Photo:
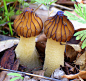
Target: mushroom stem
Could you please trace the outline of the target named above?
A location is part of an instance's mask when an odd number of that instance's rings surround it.
[[[20,36],[20,41],[18,45],[15,50],[16,53],[16,57],[19,58],[20,62],[20,64],[21,64],[27,67],[27,69],[33,69],[37,67],[41,66],[41,62],[39,60],[38,53],[35,47],[35,38],[37,37],[24,38],[26,37]]]
[[[64,55],[65,45],[60,45],[60,42],[56,42],[55,40],[49,39],[48,38],[46,45],[45,55],[46,53],[45,58],[45,60],[43,69],[46,69],[45,74],[45,76],[50,76],[55,70],[56,69],[60,67],[60,65],[64,66]]]

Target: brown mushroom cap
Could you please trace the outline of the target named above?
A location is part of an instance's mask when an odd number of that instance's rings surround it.
[[[41,31],[43,27],[43,23],[41,19],[42,18],[39,18],[37,14],[34,13],[32,8],[27,8],[23,11],[24,12],[19,15],[19,17],[18,15],[14,21],[14,28],[18,35],[20,36],[27,37],[25,38],[38,35]]]
[[[47,37],[48,38],[52,38],[54,40],[61,42],[69,41],[70,40],[74,33],[74,29],[73,25],[69,20],[68,18],[67,20],[67,18],[62,11],[58,11],[56,15],[52,17],[49,17],[44,23],[44,32]]]

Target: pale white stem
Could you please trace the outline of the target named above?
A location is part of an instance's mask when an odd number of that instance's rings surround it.
[[[31,69],[41,66],[41,62],[39,60],[38,53],[35,47],[35,39],[36,37],[25,38],[25,37],[20,36],[20,41],[18,45],[15,50],[16,56],[18,59],[19,57],[20,63],[21,64],[28,67],[27,68],[27,69]]]
[[[55,70],[56,69],[60,67],[60,65],[63,65],[64,67],[64,55],[65,45],[60,45],[60,42],[56,42],[55,40],[49,39],[48,38],[46,45],[45,59],[44,65],[43,69],[46,69],[45,74],[45,76],[50,76]]]

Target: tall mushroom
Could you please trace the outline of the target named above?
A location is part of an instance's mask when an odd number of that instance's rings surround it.
[[[46,69],[45,76],[50,76],[55,69],[59,67],[61,66],[59,65],[63,65],[64,67],[64,55],[65,45],[62,45],[59,43],[69,41],[73,35],[74,33],[74,28],[72,24],[69,20],[70,19],[66,19],[68,18],[64,15],[64,12],[60,11],[58,11],[55,16],[49,17],[44,23],[44,32],[48,39],[49,38],[48,40],[47,38],[46,48],[45,55],[46,53],[45,58],[45,60],[43,69]]]
[[[41,65],[41,61],[40,63],[39,58],[37,52],[35,48],[35,41],[36,35],[38,35],[41,31],[43,27],[43,23],[41,19],[42,18],[37,17],[39,16],[32,11],[34,10],[30,8],[26,8],[23,12],[23,14],[22,12],[19,16],[18,15],[14,21],[14,28],[17,33],[20,37],[20,41],[18,45],[15,50],[16,56],[16,57],[20,59],[20,64],[22,64],[26,66],[27,66],[28,69],[32,69],[36,67],[39,67]]]

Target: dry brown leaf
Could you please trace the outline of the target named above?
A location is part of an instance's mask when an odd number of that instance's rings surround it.
[[[73,62],[76,58],[78,53],[79,52],[75,51],[73,47],[69,45],[66,45],[66,58],[67,58],[69,62]]]
[[[39,81],[52,81],[50,80],[42,79]]]
[[[54,78],[61,79],[61,76],[65,75],[65,72],[63,70],[57,69],[52,73],[51,77]]]
[[[19,43],[19,40],[17,39],[9,39],[11,40],[0,41],[0,52],[12,47],[13,45],[14,47],[14,45]]]
[[[42,63],[44,63],[45,51],[45,50],[47,39],[45,35],[46,34],[43,34],[39,35],[36,39],[36,47],[39,54],[39,58]]]
[[[67,44],[73,47],[75,51],[81,52],[81,48],[79,44]]]
[[[26,80],[29,81],[39,81],[34,79],[28,79],[30,80]]]
[[[25,76],[23,81],[27,81],[31,78],[29,76]]]
[[[32,79],[31,80],[29,76],[25,76],[23,81],[36,81],[38,80]]]
[[[76,60],[75,64],[78,65],[80,65],[80,70],[83,70],[85,67],[85,57],[86,51]]]
[[[73,79],[75,80],[71,80],[74,81],[80,81],[80,79]]]
[[[0,81],[3,81],[6,75],[7,75],[7,71],[3,71],[1,72],[0,73]]]
[[[80,76],[79,77],[80,81],[84,81]]]
[[[15,46],[11,48],[10,48],[7,50],[5,52],[0,61],[0,66],[7,69],[18,70],[19,64],[19,59],[16,59],[15,61],[15,51],[14,50]]]
[[[5,81],[9,81],[13,78],[17,77],[18,76],[9,75],[5,75],[4,79],[2,80]],[[16,79],[18,80],[14,80],[17,81],[22,81],[22,79]],[[13,72],[7,72],[7,74],[11,73]],[[21,74],[20,74],[21,76],[23,75]],[[2,72],[3,72],[3,71],[2,70]]]
[[[41,34],[40,37],[39,35],[36,41],[36,48],[37,48],[39,52],[44,53],[45,53],[45,50],[47,38],[46,38],[45,34]]]
[[[33,71],[33,74],[44,76],[44,74],[45,70],[41,70],[37,71]],[[40,78],[36,77],[33,77],[33,79],[38,80],[42,79],[39,77]]]
[[[83,79],[86,79],[86,71],[81,71],[77,74],[71,75],[63,75],[62,78],[73,79],[79,78],[79,77]]]

